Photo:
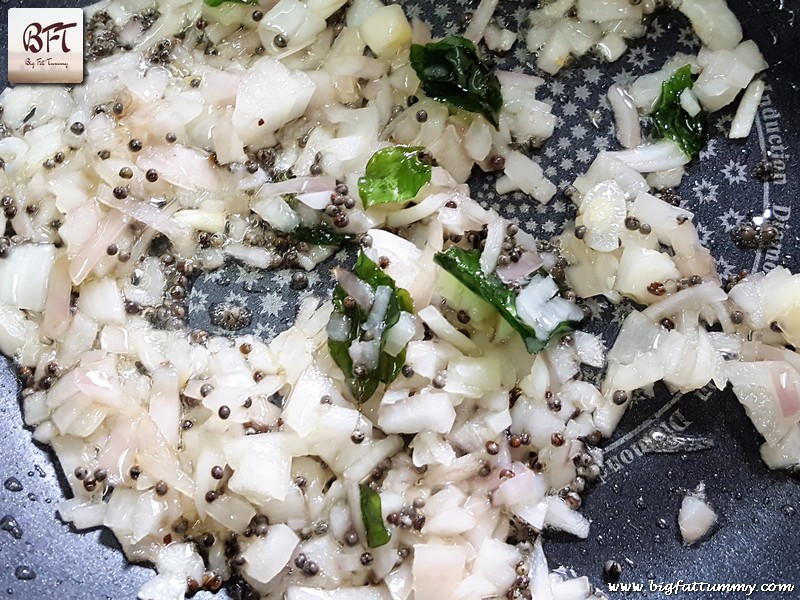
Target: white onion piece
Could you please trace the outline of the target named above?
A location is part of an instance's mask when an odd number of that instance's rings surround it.
[[[698,57],[698,63],[702,59],[705,64],[693,88],[693,92],[704,107],[710,112],[717,111],[733,102],[740,91],[746,88],[756,73],[765,68],[766,64],[755,46],[749,43],[743,43],[733,50],[721,50],[709,53],[705,56],[701,53]]]
[[[619,35],[613,32],[611,32],[603,37],[596,45],[596,49],[600,56],[609,62],[614,62],[622,56],[627,48],[626,40]]]
[[[228,245],[224,251],[232,257],[241,261],[246,264],[257,268],[266,269],[272,265],[275,257],[273,253],[266,248],[249,246],[239,243]]]
[[[541,167],[531,159],[516,151],[512,151],[506,157],[504,171],[512,186],[503,188],[498,180],[498,193],[506,193],[515,189],[519,189],[543,204],[547,204],[553,197],[557,191],[556,186],[546,178]]]
[[[642,175],[608,152],[600,152],[592,163],[586,174],[576,179],[573,185],[581,194],[585,194],[597,184],[611,179],[617,183],[624,191],[627,199],[635,198],[637,194],[650,191],[650,189],[645,179]],[[573,202],[579,207],[582,201],[582,197],[572,197]]]
[[[251,209],[278,230],[288,233],[294,231],[300,224],[300,217],[280,195],[268,195],[264,196],[259,193],[259,198],[251,204]]]
[[[108,190],[97,195],[102,203],[118,210],[125,216],[138,220],[166,236],[175,244],[179,251],[189,253],[193,245],[190,230],[172,218],[168,209],[162,210],[148,203],[130,198],[118,199]]]
[[[416,332],[416,316],[410,313],[402,311],[398,319],[397,323],[386,331],[385,340],[383,351],[392,356],[396,356],[404,349],[414,336]]]
[[[795,425],[778,443],[771,445],[764,443],[759,450],[762,458],[771,469],[789,469],[800,463],[800,425]]]
[[[345,0],[312,0],[306,3],[312,12],[321,18],[326,19],[334,13],[346,3]]]
[[[646,192],[637,195],[634,202],[632,213],[640,222],[650,225],[652,231],[657,237],[659,242],[665,245],[672,245],[675,232],[681,222],[692,221],[694,215],[689,210],[674,206]]]
[[[274,500],[285,500],[290,490],[290,460],[286,446],[288,435],[270,436],[267,440],[263,435],[237,439],[227,444],[224,449],[225,457],[234,472],[228,483],[228,488],[258,505]],[[255,479],[251,473],[264,468],[264,475]]]
[[[478,7],[472,15],[467,28],[463,35],[477,45],[483,37],[485,30],[491,19],[498,4],[498,0],[480,0]]]
[[[550,527],[572,534],[582,539],[588,538],[589,529],[589,523],[587,519],[579,513],[571,509],[562,498],[555,496],[546,497],[547,511],[545,518],[545,524]]]
[[[28,326],[28,324],[22,311],[0,303],[0,352],[8,356],[14,356],[17,352],[24,344],[32,328]]]
[[[646,179],[651,188],[658,190],[664,189],[675,188],[679,188],[686,170],[682,167],[677,168],[664,171],[658,171],[647,175]]]
[[[262,584],[269,582],[277,576],[289,561],[299,541],[299,537],[286,525],[282,523],[270,526],[266,536],[257,538],[247,546],[243,553],[246,560],[245,566],[243,570],[246,576]]]
[[[658,301],[659,297],[650,293],[648,289],[651,283],[679,279],[680,273],[671,257],[667,254],[634,245],[629,245],[624,248],[613,289],[643,304],[651,304]]]
[[[796,384],[798,378],[790,375],[789,369],[772,369],[771,372],[773,385],[781,410],[783,416],[789,418],[800,412],[800,393]]]
[[[456,417],[455,411],[447,394],[443,393],[430,393],[426,394],[418,394],[392,404],[382,404],[379,410],[378,424],[385,433],[416,433],[424,431],[428,431],[446,434],[450,432]]]
[[[591,248],[600,252],[614,252],[620,247],[620,236],[624,230],[624,221],[627,215],[627,211],[624,191],[615,181],[610,180],[599,183],[588,191],[581,202],[576,220],[576,225],[586,227],[585,243]]]
[[[517,32],[503,28],[491,22],[484,31],[484,39],[487,46],[490,50],[499,54],[510,51],[517,40]]]
[[[573,302],[559,296],[557,296],[547,302],[538,316],[534,327],[538,338],[541,340],[547,340],[550,336],[558,327],[562,322],[572,321],[576,322],[582,320],[584,316],[582,310]]]
[[[734,139],[743,139],[748,137],[757,114],[758,107],[765,89],[765,85],[763,80],[755,80],[749,85],[741,99],[732,123],[729,138]]]
[[[41,331],[42,335],[55,339],[60,339],[68,327],[70,318],[70,308],[72,285],[68,270],[68,259],[63,256],[56,260],[53,266],[48,286],[47,297],[44,307]]]
[[[337,268],[332,269],[334,277],[348,295],[351,296],[362,310],[367,311],[371,309],[375,296],[371,287],[365,282],[360,279],[353,273],[345,269]]]
[[[71,259],[69,266],[69,273],[73,283],[77,285],[83,282],[100,259],[106,255],[106,248],[116,240],[129,221],[119,211],[111,210],[104,218],[95,236],[89,239],[81,248],[79,253]]]
[[[698,308],[704,304],[726,301],[727,296],[723,289],[717,284],[713,282],[705,282],[699,285],[687,288],[667,296],[660,301],[650,306],[643,312],[644,316],[653,322],[657,322],[666,317],[671,317],[688,308]]]
[[[690,87],[686,87],[680,94],[680,104],[684,111],[688,113],[690,116],[694,117],[700,113],[702,109],[697,98]]]
[[[449,597],[463,578],[463,574],[468,556],[466,547],[430,543],[426,544],[415,544],[412,568],[413,581],[412,585],[415,600],[438,600]]]
[[[287,194],[308,194],[316,192],[329,192],[335,188],[336,182],[335,178],[328,176],[320,176],[318,177],[299,177],[275,183],[267,183],[259,190],[259,194],[267,195],[267,196]]]
[[[145,147],[136,160],[136,164],[143,172],[149,169],[156,169],[160,177],[175,185],[188,190],[215,190],[219,184],[219,176],[209,162],[208,156],[194,149],[188,148],[179,144],[173,144],[169,146]]]
[[[37,311],[42,311],[47,300],[49,279],[56,256],[56,248],[49,244],[37,244],[25,243],[13,247],[8,251],[7,256],[0,260],[0,302],[22,309]]]
[[[581,331],[576,331],[572,333],[575,344],[575,350],[582,363],[597,368],[602,368],[605,364],[605,347],[601,338],[593,334]]]
[[[321,210],[330,204],[331,197],[333,192],[331,189],[327,191],[324,191],[298,194],[296,197],[302,203],[310,208],[317,210]]]
[[[89,503],[81,498],[74,498],[61,502],[58,507],[58,513],[61,519],[74,525],[76,529],[81,530],[95,527],[102,526],[107,505],[103,502],[97,503]]]
[[[410,43],[412,35],[411,27],[401,7],[397,5],[390,5],[380,8],[366,18],[359,28],[359,33],[369,47],[379,58],[388,59],[393,57]]]
[[[607,96],[613,112],[616,129],[617,139],[623,147],[630,149],[640,145],[642,138],[638,112],[629,93],[618,84],[614,84],[609,88]]]
[[[732,49],[742,40],[742,27],[725,0],[683,0],[679,6],[679,10],[688,17],[696,34],[704,44],[713,50]]]
[[[487,226],[487,236],[485,241],[485,245],[481,253],[480,260],[480,266],[484,275],[488,275],[494,271],[499,257],[502,250],[502,244],[506,229],[505,221],[493,210],[490,213],[490,220]]]
[[[418,312],[418,316],[425,322],[438,337],[454,346],[466,354],[472,354],[477,352],[478,348],[473,341],[462,333],[443,316],[435,306],[430,305]]]
[[[378,367],[381,347],[379,338],[374,338],[368,341],[356,340],[352,341],[347,350],[353,365],[361,365],[369,371],[375,371]]]
[[[765,361],[784,361],[790,364],[796,371],[800,372],[800,356],[796,353],[784,348],[779,348],[762,343],[745,341],[741,343],[740,353],[740,359],[746,362]]]
[[[625,20],[631,19],[638,20],[642,19],[642,8],[640,4],[633,5],[623,0],[607,0],[600,2],[593,0],[577,0],[577,16],[582,21],[590,21],[599,22]]]
[[[497,268],[496,273],[504,283],[510,283],[529,276],[544,265],[541,255],[536,252],[527,251],[522,254],[517,262],[510,262],[506,265]]]
[[[389,227],[401,227],[406,226],[421,220],[435,213],[449,200],[452,198],[452,194],[445,193],[431,195],[420,202],[404,209],[388,214],[386,218],[386,225]]]
[[[502,482],[494,493],[492,499],[493,503],[504,504],[509,506],[535,504],[543,500],[548,488],[546,478],[540,474],[535,473],[520,463],[515,463],[513,469],[515,476]]]
[[[388,285],[380,285],[375,289],[374,298],[366,321],[363,325],[364,331],[376,333],[375,337],[379,337],[382,333],[389,304],[392,298],[394,293]]]
[[[302,115],[306,109],[315,91],[315,85],[307,75],[300,71],[291,71],[273,57],[263,57],[252,64],[240,81],[237,92],[235,108],[232,117],[232,123],[245,146],[258,143],[262,147],[270,145],[276,130]],[[272,33],[264,43],[265,48],[273,48],[273,40],[276,34]],[[264,31],[267,26],[266,18],[259,23],[259,32]],[[313,40],[313,34],[309,28],[303,33],[310,33]],[[285,4],[289,4],[294,0],[282,0]]]
[[[375,290],[374,299],[365,323],[361,326],[365,333],[371,334],[369,338],[364,340],[356,339],[349,345],[348,352],[354,365],[362,365],[369,371],[375,371],[378,367],[382,342],[382,337],[385,326],[385,318],[393,292],[389,286],[381,285]]]
[[[430,303],[435,277],[435,270],[427,269],[425,254],[412,242],[389,232],[379,229],[370,229],[366,232],[372,239],[372,246],[363,250],[373,261],[378,262],[381,256],[386,256],[391,261],[383,271],[394,279],[398,287],[405,289],[410,293],[416,306],[425,306]],[[474,201],[465,198],[459,201],[461,210],[469,210],[470,205],[479,206]]]
[[[140,589],[137,597],[141,600],[163,600],[167,598],[177,598],[186,594],[189,580],[198,580],[202,578],[204,567],[202,560],[190,543],[173,543],[164,547],[159,554],[156,564],[157,576],[153,579],[146,582]]]
[[[670,140],[663,140],[655,143],[645,144],[634,149],[626,151],[611,152],[610,155],[620,160],[640,173],[647,173],[667,170],[679,167],[688,163],[690,159],[680,148],[676,143]]]
[[[224,231],[226,220],[226,216],[220,212],[211,212],[203,210],[189,209],[177,211],[174,215],[174,219],[182,225],[201,231],[216,233]]]
[[[686,495],[682,502],[678,518],[678,523],[682,538],[685,544],[690,545],[695,543],[705,536],[717,520],[717,515],[711,508],[702,498],[695,495]]]
[[[349,339],[349,335],[351,324],[349,318],[338,313],[333,313],[328,323],[326,330],[329,339],[336,342],[345,342]]]
[[[761,361],[757,362],[743,362],[729,361],[724,364],[724,374],[733,386],[734,392],[746,411],[754,426],[770,446],[777,446],[791,429],[796,426],[796,418],[786,418],[783,414],[783,409],[777,395],[772,372],[776,371],[786,378],[787,387],[790,382],[797,389],[799,379],[797,372],[784,362]]]
[[[552,589],[553,597],[562,600],[582,600],[590,597],[593,589],[587,577],[583,576],[565,580],[552,582]]]
[[[122,295],[116,280],[109,278],[93,279],[82,286],[79,301],[79,309],[85,314],[99,323],[110,324],[123,324],[125,320],[125,315]]]
[[[535,326],[538,322],[538,317],[542,312],[546,303],[558,292],[558,287],[554,280],[549,277],[543,277],[536,275],[531,281],[520,293],[516,299],[516,308],[520,319],[530,326]]]

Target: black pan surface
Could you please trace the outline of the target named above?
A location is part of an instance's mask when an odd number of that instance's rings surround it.
[[[750,598],[800,598],[800,558],[797,553],[800,534],[800,486],[795,478],[766,470],[757,452],[761,441],[733,394],[709,389],[683,397],[671,396],[662,388],[655,398],[638,400],[606,447],[608,465],[602,481],[585,497],[583,512],[593,522],[589,540],[550,535],[545,548],[552,567],[564,565],[588,576],[610,598],[666,598],[665,585],[677,583],[794,584],[795,591],[777,592],[756,591]],[[744,25],[745,36],[756,40],[771,66],[767,76],[768,87],[754,131],[745,143],[730,143],[722,134],[730,120],[730,111],[711,121],[715,135],[701,163],[692,165],[679,190],[684,207],[696,212],[701,234],[712,250],[723,275],[784,265],[796,271],[800,268],[800,89],[800,25],[795,24],[796,3],[789,0],[728,0]],[[127,565],[110,532],[96,530],[77,534],[56,518],[56,507],[68,489],[48,450],[33,443],[21,418],[16,379],[4,360],[0,374],[0,518],[0,594],[15,599],[131,599],[152,572],[143,567]],[[537,154],[550,179],[562,187],[585,169],[599,148],[614,148],[610,112],[601,99],[612,80],[624,80],[655,69],[674,51],[696,52],[697,46],[680,15],[660,14],[644,39],[612,66],[585,59],[548,81],[541,99],[552,100],[560,122],[555,134]],[[196,282],[190,312],[193,325],[225,334],[210,321],[208,307],[219,302],[245,307],[253,315],[248,329],[268,338],[291,322],[298,293],[288,288],[288,273],[259,274],[231,265]],[[557,233],[570,215],[570,202],[558,198],[542,211],[522,197],[495,198],[490,180],[478,177],[471,184],[474,195],[519,222],[533,234],[546,238]],[[697,547],[684,548],[678,531],[677,514],[683,494],[705,481],[708,497],[720,516],[711,538]],[[452,0],[446,4],[404,1],[407,14],[423,16],[439,35],[463,31],[463,15],[478,4],[473,0]],[[732,243],[731,230],[765,213],[781,233],[773,245],[764,251],[741,250]],[[672,454],[648,454],[641,450],[655,429],[698,438],[713,449]],[[595,317],[592,324],[610,342],[625,310],[590,301]],[[611,558],[625,567],[619,582],[642,585],[642,592],[612,592],[602,576],[602,564]],[[512,28],[534,3],[505,0],[499,10]],[[520,66],[530,72],[530,58],[519,41],[510,54],[497,62],[501,68]],[[779,178],[765,184],[752,176],[751,169],[764,159],[773,159]],[[743,594],[682,591],[680,598],[740,598]],[[86,2],[39,0],[35,6],[80,6]],[[323,295],[329,287],[323,276],[312,278],[312,288]],[[2,9],[28,5],[20,0],[3,0]],[[0,24],[0,39],[6,40],[6,13]],[[278,320],[265,317],[266,309],[279,313]],[[232,585],[226,594],[236,598],[240,592]]]

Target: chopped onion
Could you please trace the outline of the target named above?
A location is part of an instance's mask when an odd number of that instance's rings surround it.
[[[705,45],[713,50],[732,49],[742,40],[742,31],[740,23],[729,7],[725,0],[683,0],[678,7],[680,11],[688,17],[695,32]]]
[[[729,135],[730,139],[742,139],[748,137],[757,114],[758,107],[765,89],[765,83],[761,80],[755,80],[749,85],[744,94],[734,117]]]
[[[481,269],[484,275],[488,275],[494,271],[499,257],[502,250],[502,244],[506,231],[505,221],[501,218],[492,210],[490,213],[490,220],[487,226],[487,234],[485,242],[480,258],[480,263]]]
[[[481,0],[478,7],[472,15],[466,30],[463,36],[476,44],[480,42],[483,37],[484,32],[494,13],[498,4],[498,0]]]
[[[48,294],[48,286],[57,250],[50,244],[32,244],[28,243],[13,247],[8,252],[6,257],[0,260],[0,301],[16,308],[40,311],[44,309]]]
[[[607,96],[614,114],[617,138],[622,146],[629,149],[637,147],[641,144],[641,130],[639,122],[639,116],[635,105],[629,93],[618,84],[614,84],[609,88]]]
[[[540,254],[531,251],[527,251],[522,254],[517,262],[510,262],[506,265],[498,267],[496,271],[501,280],[505,283],[510,283],[528,277],[540,268],[544,263]]]
[[[454,346],[463,352],[469,354],[477,352],[478,348],[472,340],[462,333],[443,316],[436,307],[431,305],[417,312],[419,316],[438,337]]]
[[[367,311],[371,309],[375,296],[371,287],[348,270],[336,267],[332,272],[335,278],[349,296],[351,296],[362,310]]]
[[[245,560],[244,572],[247,577],[259,583],[265,584],[273,580],[282,570],[291,557],[299,541],[299,537],[286,525],[281,523],[270,526],[266,536],[262,537],[256,537],[246,548],[243,553]]]
[[[648,173],[667,170],[679,167],[688,163],[690,159],[680,148],[676,143],[670,140],[663,140],[657,142],[640,146],[632,150],[608,153],[612,156],[620,160],[640,173]]]
[[[678,523],[682,538],[685,544],[690,545],[695,543],[705,536],[717,520],[717,515],[705,501],[699,496],[690,494],[684,497],[681,506],[678,518]]]
[[[647,308],[642,314],[653,322],[658,322],[665,317],[671,317],[686,309],[698,308],[704,304],[709,304],[726,300],[727,296],[720,286],[713,282],[705,282],[699,285],[682,290],[668,296],[659,302]]]

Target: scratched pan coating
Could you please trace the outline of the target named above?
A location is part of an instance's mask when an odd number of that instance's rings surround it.
[[[607,468],[601,482],[585,497],[583,512],[593,523],[588,540],[550,535],[545,548],[552,567],[563,565],[585,575],[612,599],[626,595],[609,591],[602,577],[602,563],[612,558],[625,566],[620,582],[644,585],[635,598],[665,598],[659,587],[677,581],[715,583],[792,583],[800,587],[800,560],[796,557],[800,515],[799,481],[767,470],[757,454],[761,441],[732,393],[705,390],[686,396],[671,396],[662,388],[653,399],[640,399],[625,417],[613,439],[606,444]],[[800,146],[800,26],[783,0],[728,0],[744,26],[745,36],[756,40],[771,66],[766,93],[751,137],[740,144],[727,141],[722,133],[730,124],[731,112],[723,112],[712,121],[714,136],[699,163],[691,166],[680,188],[681,205],[695,212],[701,239],[712,249],[722,275],[785,266],[796,271],[800,265],[800,195],[798,153]],[[129,599],[153,573],[144,567],[127,565],[111,534],[98,530],[77,534],[55,516],[66,488],[48,450],[31,442],[30,432],[23,428],[16,382],[5,360],[0,371],[0,482],[0,516],[13,516],[21,532],[0,530],[0,594],[23,599]],[[605,65],[586,59],[548,80],[540,99],[551,101],[560,121],[556,133],[537,154],[548,177],[561,187],[585,170],[598,150],[614,147],[610,112],[601,99],[611,82],[654,70],[674,51],[695,52],[698,46],[682,16],[662,13],[617,64]],[[232,265],[199,280],[192,291],[191,324],[225,334],[212,320],[213,305],[232,304],[248,316],[246,329],[268,338],[291,323],[298,294],[289,287],[288,273],[261,274]],[[545,209],[520,196],[494,197],[490,178],[470,182],[474,196],[545,239],[557,233],[571,214],[570,203],[558,197]],[[676,519],[683,493],[703,482],[720,518],[710,539],[696,548],[683,548]],[[476,0],[404,1],[407,14],[425,18],[439,35],[463,31],[463,16],[477,5]],[[773,245],[764,251],[741,250],[732,243],[731,230],[766,214],[781,234]],[[592,302],[593,326],[610,342],[626,310]],[[530,71],[530,57],[520,42],[497,66]],[[505,1],[498,12],[513,28],[532,3]],[[774,161],[775,180],[765,183],[751,176],[752,167],[769,156]],[[311,290],[325,294],[331,285],[322,271],[311,275]],[[38,0],[36,6],[81,6],[87,2]],[[661,454],[665,434],[684,453]],[[217,597],[238,597],[241,591],[233,585]],[[13,0],[0,5],[1,10],[29,3]],[[0,39],[6,40],[6,14],[0,23]],[[281,315],[273,321],[260,316],[266,312]],[[680,597],[702,598],[708,595],[687,593]]]

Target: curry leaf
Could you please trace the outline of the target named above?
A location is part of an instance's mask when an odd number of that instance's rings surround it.
[[[466,38],[451,35],[439,41],[424,45],[412,44],[410,51],[411,64],[420,80],[424,91],[429,97],[475,113],[482,114],[493,126],[498,127],[500,111],[502,107],[502,99],[500,82],[491,68],[479,58],[474,43]]]
[[[320,224],[313,227],[303,226],[299,226],[293,230],[291,235],[298,241],[321,246],[338,246],[345,242],[353,241],[356,237],[351,234],[340,233],[323,224]]]
[[[371,287],[374,293],[381,285],[390,288],[391,294],[386,311],[377,327],[380,336],[378,340],[380,350],[377,367],[364,373],[362,377],[356,376],[350,350],[351,344],[361,338],[369,316],[367,312],[355,304],[346,302],[347,292],[338,284],[334,290],[333,297],[334,311],[349,324],[346,339],[341,340],[328,339],[328,346],[331,356],[345,375],[347,385],[357,402],[362,403],[367,401],[375,392],[381,382],[387,384],[396,379],[405,361],[405,349],[393,357],[384,351],[386,332],[398,322],[402,311],[413,312],[413,302],[410,295],[406,290],[397,287],[393,279],[385,273],[370,259],[362,251],[353,272],[356,276]]]
[[[371,548],[376,548],[384,545],[389,542],[391,535],[384,525],[382,515],[380,495],[370,487],[365,485],[360,485],[360,504],[362,520],[367,536],[367,545]]]
[[[670,79],[663,83],[661,94],[651,115],[653,122],[658,133],[661,137],[673,140],[679,145],[685,154],[691,158],[697,158],[700,152],[709,140],[709,134],[706,114],[702,111],[693,117],[682,108],[680,101],[681,93],[686,89],[691,89],[693,85],[691,66],[687,65],[678,70]]]
[[[441,267],[469,289],[494,307],[507,323],[521,335],[528,351],[534,353],[541,351],[547,345],[549,338],[568,331],[571,327],[569,322],[560,323],[548,338],[543,340],[536,336],[535,329],[522,321],[517,312],[516,303],[516,294],[505,285],[495,273],[485,276],[480,265],[480,253],[476,250],[467,251],[454,246],[445,251],[435,254],[434,259]]]
[[[422,187],[430,181],[432,168],[430,162],[421,160],[420,154],[425,150],[420,147],[395,146],[382,149],[376,152],[369,160],[366,167],[365,176],[360,178],[358,183],[359,193],[365,208],[378,204],[408,201],[414,198]]]

